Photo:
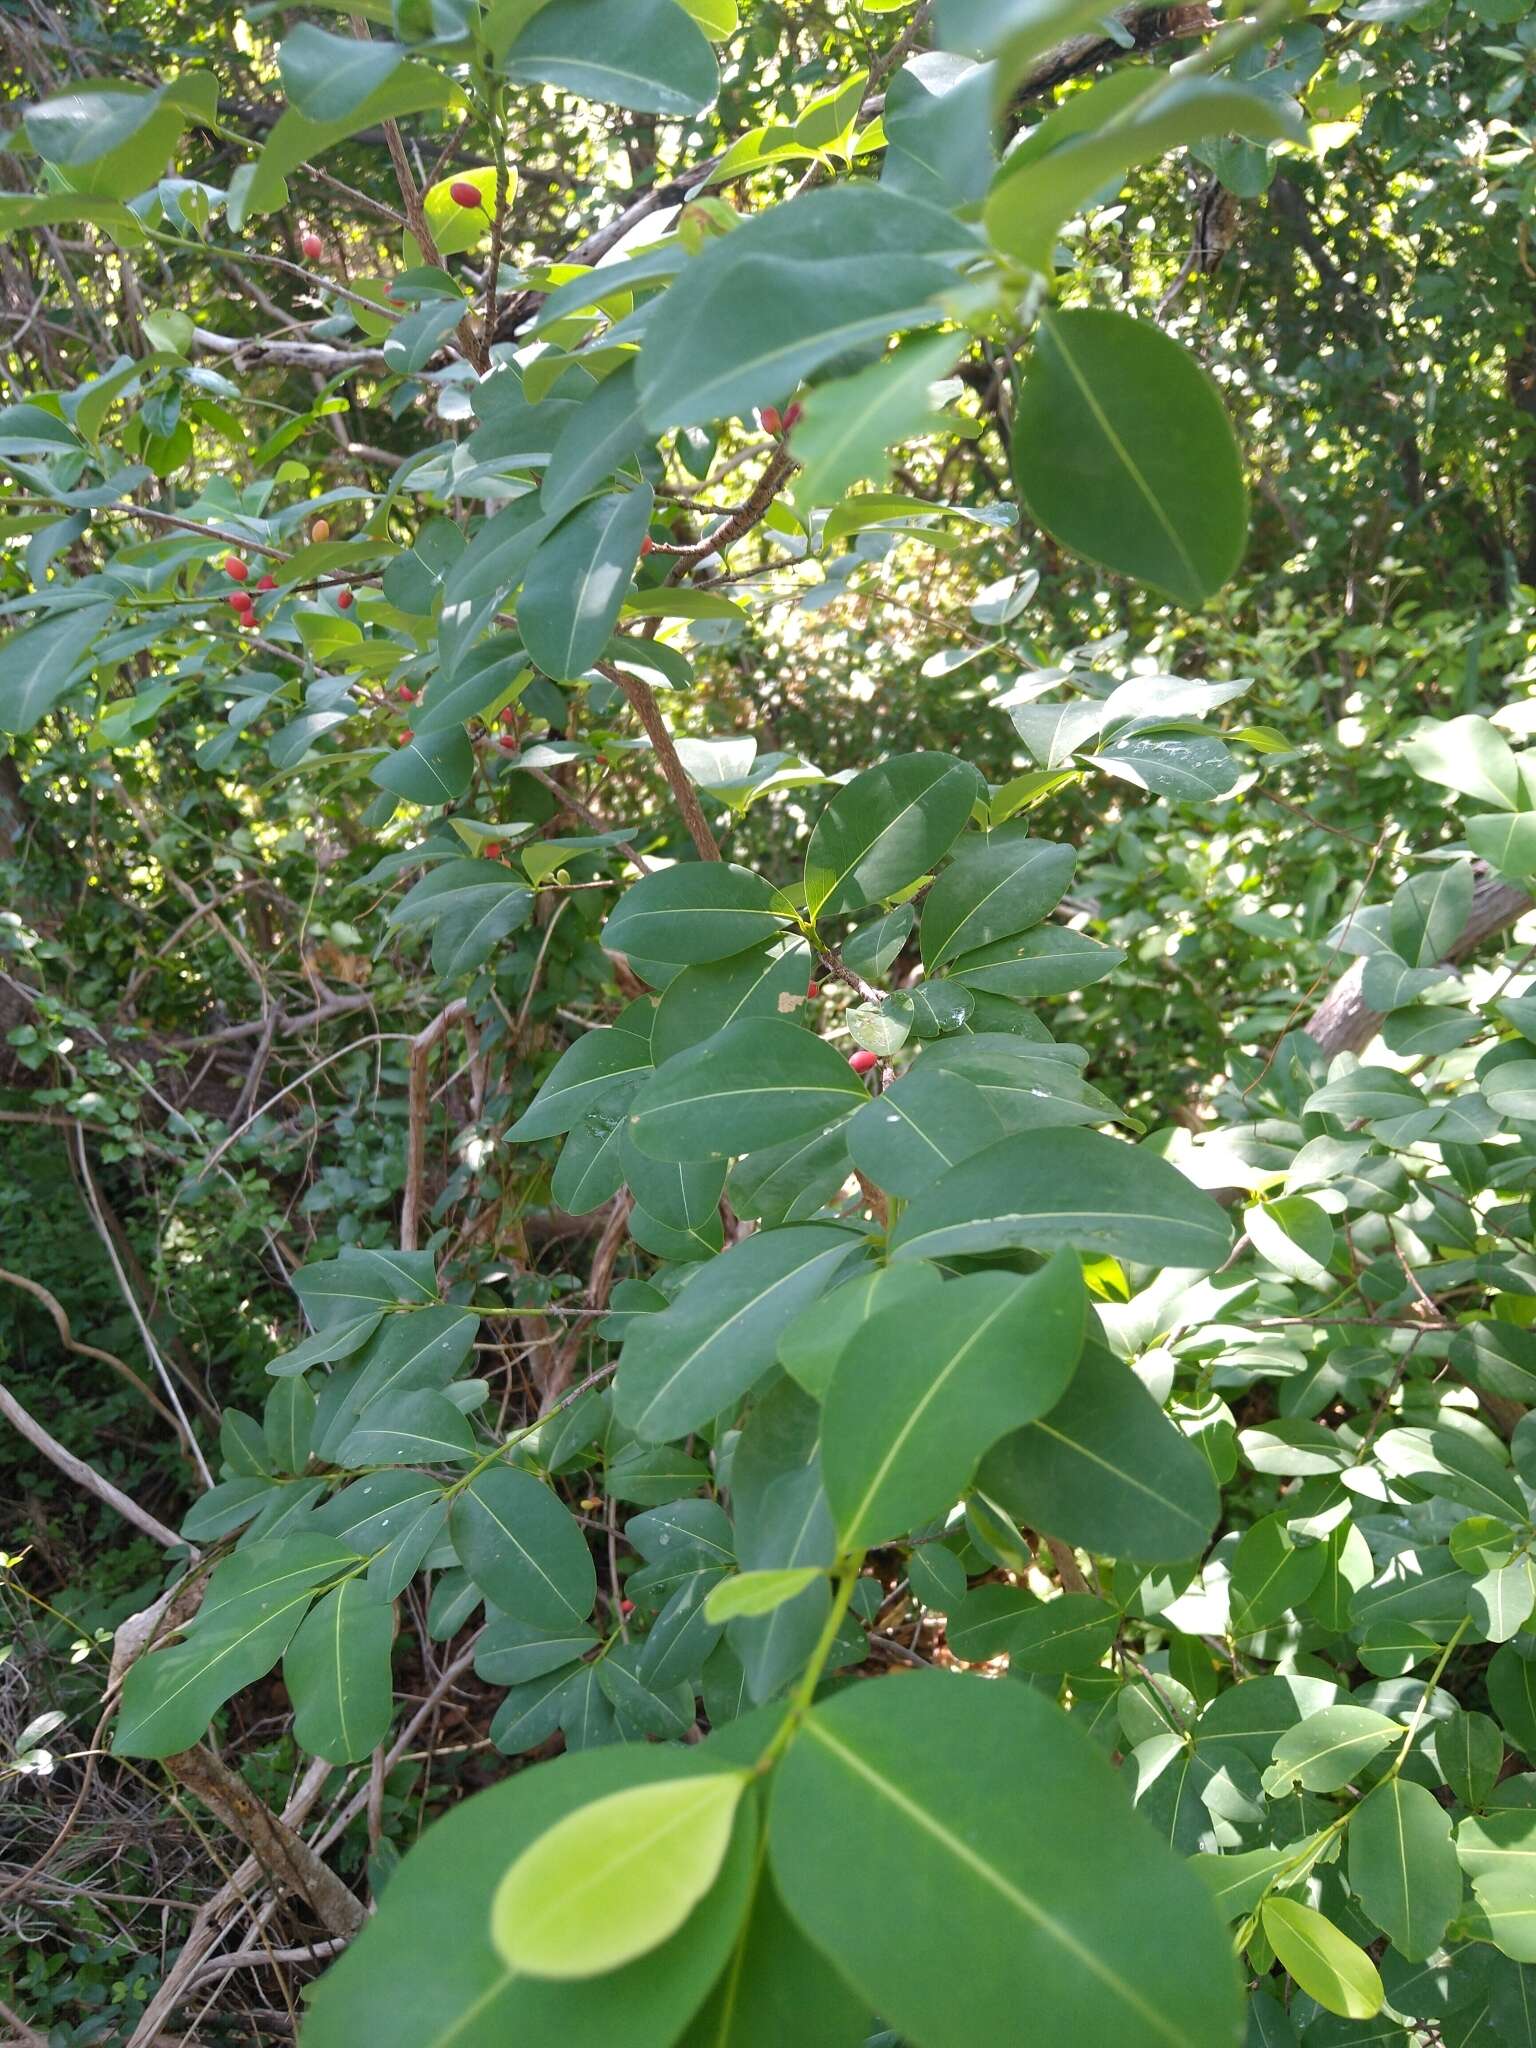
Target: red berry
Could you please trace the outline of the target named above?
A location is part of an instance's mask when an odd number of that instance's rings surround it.
[[[862,1047],[849,1057],[848,1064],[856,1074],[863,1075],[871,1071],[878,1063],[877,1055],[871,1050]]]
[[[634,1602],[626,1598],[621,1600],[620,1605],[621,1611],[626,1617],[634,1612]]]
[[[450,196],[455,203],[464,209],[480,209],[484,204],[481,192],[476,185],[466,180],[457,180],[450,187]]]
[[[640,541],[639,553],[642,558],[648,555],[654,550],[655,542],[647,535]]]
[[[797,401],[789,406],[783,416],[783,429],[787,432],[795,426],[803,415],[803,406]]]
[[[414,735],[411,729],[405,728],[400,732],[398,743],[402,745],[410,743],[413,739]]]
[[[274,576],[267,574],[260,578],[255,586],[258,591],[269,591],[277,588],[277,580]]]
[[[416,692],[408,686],[403,684],[397,688],[397,698],[404,703],[413,703],[416,699]]]
[[[808,983],[807,992],[807,1000],[813,1000],[818,998],[821,992],[821,985],[817,980],[812,980]]]
[[[517,720],[517,713],[514,706],[509,705],[504,707],[500,715],[502,724],[509,729],[515,727]]]
[[[301,250],[306,259],[312,262],[320,259],[324,252],[324,245],[318,234],[311,231],[304,234],[301,239]]]
[[[485,843],[484,852],[486,857],[492,859],[500,859],[502,854],[501,843],[493,841]]]
[[[231,607],[239,614],[243,614],[251,610],[253,601],[245,592],[238,590],[231,593],[227,601]]]
[[[225,558],[223,566],[226,574],[235,582],[243,584],[249,577],[249,567],[242,559],[234,555],[230,555]]]
[[[505,736],[499,740],[498,744],[501,749],[512,752],[518,751],[519,744],[515,737]]]
[[[764,430],[777,436],[783,429],[783,419],[778,409],[772,406],[766,406],[759,409],[759,419]]]
[[[353,604],[353,594],[350,589],[344,588],[338,592],[336,600],[339,609],[345,610]]]

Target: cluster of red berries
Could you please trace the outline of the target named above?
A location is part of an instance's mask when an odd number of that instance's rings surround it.
[[[224,567],[226,573],[237,586],[227,600],[243,627],[253,629],[256,623],[254,616],[255,602],[253,596],[243,587],[250,576],[249,566],[239,557],[231,555],[225,558]],[[253,587],[258,593],[277,589],[277,579],[270,574],[264,574]]]

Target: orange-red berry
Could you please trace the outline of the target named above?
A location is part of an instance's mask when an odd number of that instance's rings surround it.
[[[818,998],[821,992],[821,985],[817,980],[812,980],[808,983],[807,992],[807,1000],[813,1000]]]
[[[353,594],[350,589],[344,588],[338,592],[336,600],[339,609],[345,610],[353,604]]]
[[[646,536],[640,541],[639,553],[642,558],[648,555],[653,551],[655,544],[650,536]]]
[[[227,601],[231,607],[238,613],[243,614],[251,610],[253,600],[243,591],[237,590],[231,593]]]
[[[877,1056],[873,1051],[866,1048],[861,1048],[849,1057],[848,1064],[855,1073],[863,1075],[871,1071],[878,1063]]]
[[[301,250],[306,259],[312,262],[320,259],[324,252],[324,245],[318,234],[311,231],[304,234],[301,239]]]
[[[518,751],[519,744],[515,737],[505,736],[498,741],[499,748],[508,751]]]
[[[332,530],[328,520],[323,517],[314,519],[310,531],[311,541],[317,544],[322,544],[330,539]]]
[[[400,734],[398,743],[402,745],[407,744],[413,740],[414,736],[413,731],[408,728],[403,728]]]
[[[500,859],[502,854],[502,847],[500,842],[493,841],[485,843],[484,852],[487,858]]]
[[[277,588],[277,579],[273,576],[268,574],[261,577],[255,586],[258,591],[269,591]]]
[[[242,559],[234,555],[228,555],[223,562],[225,573],[235,582],[243,584],[249,577],[249,567]]]
[[[397,690],[397,696],[400,701],[406,703],[413,703],[416,699],[416,692],[407,685],[401,684]]]
[[[476,185],[466,180],[454,181],[450,188],[450,196],[457,205],[466,209],[477,209],[483,206],[482,194]]]
[[[759,409],[759,419],[764,430],[776,436],[783,430],[784,421],[777,407],[766,406]]]
[[[803,415],[803,407],[798,401],[791,404],[784,413],[783,420],[783,431],[788,431],[796,425]]]

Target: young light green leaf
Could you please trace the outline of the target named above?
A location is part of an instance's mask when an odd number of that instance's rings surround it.
[[[509,1867],[491,1901],[491,1937],[508,1966],[539,1978],[585,1978],[611,1971],[657,1947],[678,1929],[714,1881],[724,1858],[748,1774],[737,1771],[666,1780],[613,1793],[566,1816],[533,1842]]]
[[[1262,1906],[1262,1927],[1275,1954],[1298,1985],[1328,2011],[1353,2020],[1370,2019],[1381,2009],[1384,1998],[1381,1980],[1369,1956],[1320,1913],[1296,1899],[1272,1895]]]
[[[710,1589],[703,1608],[707,1620],[721,1623],[744,1617],[754,1617],[771,1613],[825,1575],[821,1566],[744,1571],[722,1580]]]

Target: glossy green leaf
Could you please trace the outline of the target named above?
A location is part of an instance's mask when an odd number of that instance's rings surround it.
[[[625,892],[603,929],[603,944],[609,952],[630,953],[643,960],[692,965],[723,960],[782,933],[785,914],[776,908],[777,898],[772,886],[746,868],[711,862],[687,862],[649,874]]]
[[[1385,1746],[1402,1737],[1403,1730],[1388,1717],[1361,1705],[1342,1703],[1322,1708],[1286,1730],[1275,1744],[1273,1765],[1265,1776],[1275,1798],[1297,1785],[1316,1792],[1333,1791],[1353,1780]]]
[[[1410,1960],[1425,1960],[1438,1946],[1461,1902],[1462,1881],[1447,1812],[1426,1788],[1400,1776],[1383,1783],[1365,1797],[1351,1819],[1347,1837],[1350,1886],[1371,1918],[1390,1938],[1395,1949]]]
[[[1005,1128],[985,1095],[966,1079],[920,1060],[910,1072],[859,1108],[846,1130],[849,1150],[856,1166],[880,1188],[905,1199],[917,1196],[950,1167],[1002,1138]]]
[[[546,675],[558,680],[579,680],[601,656],[614,630],[651,516],[652,493],[648,485],[592,501],[566,519],[540,542],[527,568],[517,610],[518,626],[529,656]]]
[[[596,1581],[592,1557],[580,1526],[549,1485],[529,1473],[498,1464],[478,1474],[452,1501],[448,1526],[461,1562],[491,1603],[521,1620],[557,1626],[584,1622],[595,1601]]]
[[[1368,1955],[1320,1913],[1292,1897],[1271,1896],[1262,1907],[1262,1928],[1277,1958],[1299,1986],[1328,2011],[1353,2020],[1370,2019],[1381,2007],[1384,1995],[1380,1978]]]
[[[591,100],[660,115],[685,116],[699,113],[715,98],[720,76],[706,36],[676,0],[546,0],[506,53],[501,69],[516,84],[549,84]]]
[[[773,1874],[790,1913],[900,2033],[933,2048],[963,2048],[1016,2037],[1023,2012],[1042,2040],[1114,2042],[1127,2048],[1229,2048],[1240,2026],[1237,1983],[1223,1928],[1201,1887],[1131,1811],[1102,1756],[1050,1701],[1017,1685],[920,1672],[896,1681],[855,1686],[811,1711],[777,1771],[768,1823]],[[998,1797],[998,1785],[1028,1785],[1028,1798]],[[984,1754],[992,1769],[979,1774],[971,1760]]]
[[[203,1625],[193,1628],[181,1642],[136,1658],[125,1676],[112,1744],[114,1753],[130,1757],[166,1757],[189,1747],[203,1736],[216,1710],[229,1698],[270,1671],[282,1656],[312,1601],[312,1582],[290,1583],[269,1584],[222,1605]]]
[[[1171,1166],[1147,1150],[1081,1130],[1051,1129],[1016,1133],[976,1153],[949,1170],[912,1202],[891,1234],[894,1257],[938,1257],[1016,1247],[1047,1251],[1069,1246],[1144,1263],[1209,1270],[1221,1264],[1231,1247],[1231,1228],[1222,1210]]]
[[[294,1710],[294,1737],[301,1748],[332,1763],[356,1762],[370,1755],[389,1730],[393,1706],[390,1665],[394,1618],[392,1606],[367,1579],[354,1576],[316,1603],[289,1643],[284,1660],[284,1679]]]
[[[652,1043],[657,1065],[687,1050],[742,1017],[761,1016],[794,1019],[803,1016],[811,970],[809,949],[797,937],[778,946],[758,947],[731,957],[686,967],[669,982],[658,1005]]]
[[[894,447],[913,436],[954,425],[935,405],[935,387],[955,363],[956,337],[948,335],[907,344],[852,376],[816,385],[804,403],[804,416],[796,425],[792,446],[803,468],[794,483],[796,504],[807,508],[835,504],[860,481],[886,482]]]
[[[352,1467],[466,1462],[474,1456],[475,1442],[470,1425],[458,1408],[440,1392],[426,1388],[386,1394],[372,1401],[338,1448],[337,1463]]]
[[[395,66],[385,80],[341,116],[323,121],[310,120],[293,106],[283,113],[268,137],[244,195],[243,210],[246,219],[271,212],[285,202],[287,176],[301,165],[312,161],[349,136],[387,119],[449,105],[457,90],[447,75],[418,60],[407,60]]]
[[[805,858],[805,887],[810,918],[856,909],[891,896],[931,870],[956,841],[984,790],[980,776],[970,764],[947,754],[919,753],[899,756],[855,777],[836,795],[812,831]]]
[[[391,77],[406,55],[402,47],[386,40],[334,34],[306,21],[293,28],[277,51],[280,76],[289,105],[307,120],[322,124],[345,119]]]
[[[1237,446],[1220,398],[1203,369],[1183,348],[1153,325],[1116,312],[1078,309],[1046,317],[1020,387],[1013,429],[1012,460],[1019,493],[1031,517],[1066,547],[1118,573],[1130,576],[1197,609],[1237,571],[1247,536],[1247,501]]]
[[[655,1158],[680,1161],[722,1159],[828,1127],[869,1099],[863,1081],[832,1046],[791,1022],[751,1015],[736,1021],[693,1050],[677,1055],[642,1085],[631,1104],[629,1130],[637,1149]]]
[[[930,973],[949,960],[1014,935],[1040,922],[1061,898],[1071,881],[1076,859],[1074,848],[1031,837],[1027,824],[1017,822],[963,844],[953,862],[931,889],[924,904],[920,933],[924,965]]]
[[[1024,1523],[1095,1552],[1150,1562],[1168,1562],[1199,1555],[1208,1542],[1218,1514],[1220,1500],[1208,1464],[1196,1446],[1165,1417],[1131,1370],[1089,1343],[1064,1397],[1039,1421],[1003,1440],[983,1461],[978,1478],[983,1491]]]
[[[1033,1276],[978,1273],[930,1286],[918,1300],[879,1312],[859,1328],[835,1368],[822,1413],[822,1471],[844,1551],[870,1547],[943,1512],[963,1490],[980,1458],[1000,1438],[1053,1408],[1076,1367],[1083,1341],[1088,1303],[1076,1254],[1064,1251]]]
[[[29,733],[51,709],[69,693],[88,671],[88,651],[103,633],[112,612],[109,605],[91,604],[12,633],[0,645],[0,731],[18,735]]]
[[[794,1317],[858,1254],[858,1240],[847,1233],[819,1226],[796,1226],[750,1235],[702,1269],[667,1310],[635,1319],[626,1337],[614,1386],[614,1413],[623,1424],[647,1441],[664,1442],[700,1427],[744,1394],[773,1364],[780,1335]]]

